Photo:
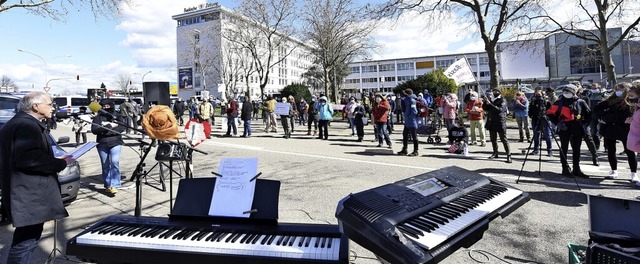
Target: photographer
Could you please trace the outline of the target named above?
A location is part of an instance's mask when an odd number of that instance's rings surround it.
[[[588,121],[591,115],[591,111],[586,103],[576,96],[577,88],[571,84],[567,84],[563,90],[562,97],[557,100],[546,112],[547,116],[551,122],[555,124],[557,128],[557,134],[559,135],[561,143],[561,149],[562,175],[571,175],[566,157],[568,149],[569,143],[571,143],[573,159],[573,176],[588,178],[580,169],[580,148],[582,143],[584,131],[582,127],[583,116]]]
[[[547,121],[545,117],[546,109],[550,107],[550,103],[546,101],[543,95],[540,87],[537,87],[532,97],[528,114],[531,119],[531,123],[533,131],[533,136],[534,148],[530,155],[538,155],[540,148],[540,133],[542,133],[542,138],[546,141],[547,156],[549,157],[553,156],[552,150],[551,131]]]
[[[497,140],[498,134],[505,149],[507,156],[506,162],[508,163],[512,162],[509,144],[506,137],[506,100],[502,97],[499,89],[493,88],[491,92],[493,99],[492,101],[486,93],[483,96],[484,103],[482,107],[484,111],[487,112],[487,121],[485,127],[489,132],[492,145],[493,153],[488,159],[494,159],[498,158],[498,147]]]

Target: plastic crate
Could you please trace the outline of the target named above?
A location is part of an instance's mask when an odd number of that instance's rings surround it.
[[[569,243],[567,246],[568,246],[568,250],[569,254],[568,255],[569,259],[568,263],[571,264],[579,264],[584,263],[586,262],[581,262],[578,252],[579,251],[581,250],[585,252],[585,256],[586,255],[587,247],[582,245],[578,245]]]
[[[636,264],[640,263],[640,257],[639,257],[609,248],[603,245],[596,243],[592,243],[587,249],[587,263],[590,264]]]

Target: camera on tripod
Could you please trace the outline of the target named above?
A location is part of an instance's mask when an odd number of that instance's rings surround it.
[[[168,142],[165,141],[158,144],[155,160],[160,161],[182,161],[186,160],[186,146],[184,143]]]

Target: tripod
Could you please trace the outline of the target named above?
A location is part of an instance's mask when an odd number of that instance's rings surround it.
[[[551,129],[550,122],[545,114],[544,115],[545,111],[539,111],[539,115],[537,123],[536,129],[533,134],[538,133],[538,140],[539,144],[538,149],[538,176],[542,175],[541,174],[541,161],[542,151],[540,151],[544,134],[542,129],[549,129],[550,133],[550,137],[554,140],[561,156],[561,160],[562,166],[566,168],[572,174],[572,169],[568,164],[568,160],[566,154],[562,149],[561,145],[556,138],[555,132]],[[532,140],[526,150],[527,150],[519,175],[515,183],[519,183],[519,181],[530,153],[528,150],[530,149],[535,140]],[[574,181],[578,190],[581,190],[575,175],[571,174]]]

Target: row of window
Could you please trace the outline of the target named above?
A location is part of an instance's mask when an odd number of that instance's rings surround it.
[[[416,63],[420,69],[427,68],[433,68],[433,61],[426,61],[424,62],[417,62],[414,64],[413,62],[390,64],[370,65],[358,67],[359,66],[350,67],[350,72],[355,73],[380,72],[395,71],[397,66],[398,71],[410,70],[414,70],[416,67]],[[445,60],[437,60],[435,66],[439,68],[447,68],[457,60],[454,59],[449,59]],[[481,57],[479,61],[480,61],[480,65],[488,65],[489,61],[487,57]],[[476,65],[476,58],[468,58],[469,63],[472,67]]]
[[[410,75],[408,76],[397,76],[397,82],[404,82],[408,81],[416,79],[414,78],[416,77]],[[478,78],[478,73],[480,77],[490,77],[490,71],[480,71],[479,73],[477,72],[473,72],[474,76]],[[375,83],[379,82],[377,77],[374,77],[370,78],[362,78],[362,83]],[[360,79],[356,78],[357,79],[347,79],[346,78],[345,83],[350,84],[355,84],[360,83]],[[384,82],[395,82],[396,80],[396,76],[391,76],[387,77],[384,77]]]
[[[217,20],[221,17],[219,12],[214,12],[216,13],[210,13],[199,16],[186,18],[178,20],[177,23],[178,23],[178,27],[183,26],[210,21]]]

